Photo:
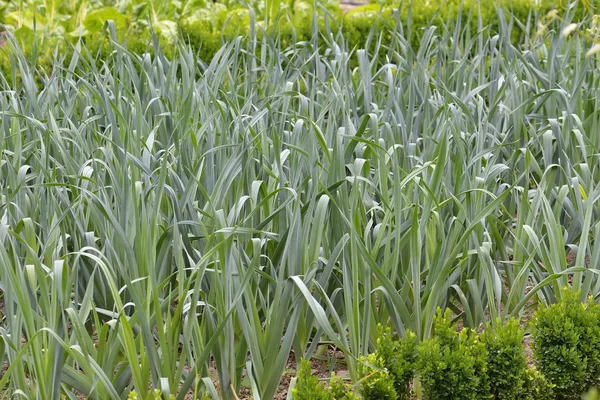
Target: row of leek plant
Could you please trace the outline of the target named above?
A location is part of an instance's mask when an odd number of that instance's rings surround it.
[[[376,30],[367,39],[367,50],[349,49],[338,32],[319,33],[284,50],[268,36],[236,40],[223,47],[210,64],[198,63],[192,50],[178,44],[173,58],[165,58],[157,46],[152,56],[133,54],[119,44],[101,65],[80,45],[69,59],[59,59],[50,74],[30,69],[12,41],[13,80],[0,83],[0,286],[3,308],[0,326],[0,359],[7,361],[0,388],[28,398],[124,398],[132,389],[145,394],[149,387],[182,400],[189,391],[233,400],[244,384],[256,400],[274,397],[291,350],[298,357],[310,357],[322,343],[333,343],[345,353],[351,378],[358,378],[358,359],[369,352],[377,337],[377,324],[389,321],[401,335],[408,328],[420,339],[429,338],[436,308],[452,308],[466,326],[475,327],[488,319],[520,316],[532,302],[554,303],[566,285],[597,297],[600,287],[596,266],[600,260],[600,246],[596,246],[599,187],[599,73],[597,56],[585,57],[591,43],[579,36],[563,37],[560,24],[518,46],[508,40],[516,21],[500,12],[500,34],[492,36],[459,24],[427,28],[416,51],[406,38],[409,27],[396,26],[389,45],[382,46]],[[210,378],[213,369],[219,375],[216,385]]]

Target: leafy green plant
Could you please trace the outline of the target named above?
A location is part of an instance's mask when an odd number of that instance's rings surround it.
[[[419,357],[417,361],[417,370],[423,390],[424,397],[428,399],[479,399],[488,397],[489,389],[487,362],[488,355],[485,345],[479,339],[477,333],[467,328],[458,333],[455,325],[450,322],[450,309],[443,313],[439,309],[434,322],[434,336],[430,339],[423,341],[419,346]]]
[[[160,390],[156,389],[156,390],[150,392],[147,397],[144,397],[148,400],[161,400],[164,398],[163,397]],[[140,398],[137,392],[133,391],[128,394],[127,399],[132,400],[140,400]],[[175,396],[173,395],[169,395],[168,398],[170,400],[175,400]]]
[[[563,399],[577,398],[588,389],[597,384],[600,373],[600,307],[590,299],[585,303],[580,302],[579,293],[564,288],[559,303],[538,310],[535,314],[532,325],[532,336],[534,340],[534,359],[540,371],[553,386],[557,397]]]
[[[354,393],[351,385],[345,383],[343,379],[337,376],[332,372],[329,384],[328,389],[331,394],[332,399],[339,400],[358,400],[358,397]]]
[[[488,326],[481,336],[481,340],[485,345],[488,357],[487,362],[488,374],[492,396],[496,399],[518,399],[523,397],[526,392],[527,370],[527,360],[524,351],[523,343],[524,331],[520,328],[518,319],[510,319],[503,324],[498,318],[494,325]]]
[[[524,386],[525,394],[523,397],[524,400],[551,400],[556,398],[554,391],[554,386],[538,371],[533,367],[529,367],[526,372]]]
[[[446,0],[426,2],[403,3],[400,10],[396,10],[397,4],[387,3],[369,5],[352,10],[344,16],[337,1],[319,1],[316,6],[311,1],[270,2],[268,9],[262,1],[249,2],[253,12],[232,1],[207,2],[202,0],[168,1],[144,0],[122,0],[116,3],[105,0],[77,1],[22,0],[18,2],[9,2],[0,8],[0,22],[6,24],[24,49],[37,48],[35,57],[41,67],[50,68],[54,51],[58,44],[62,54],[70,53],[70,48],[63,43],[65,38],[74,43],[83,38],[91,49],[98,44],[98,38],[106,22],[111,21],[117,29],[120,43],[127,41],[131,50],[144,53],[150,32],[154,32],[167,50],[178,36],[192,46],[205,62],[209,62],[224,42],[230,41],[241,35],[245,37],[252,31],[259,35],[265,33],[278,38],[283,47],[287,47],[295,42],[309,40],[316,31],[326,36],[336,34],[341,26],[351,48],[368,48],[372,54],[377,42],[386,46],[392,41],[394,28],[399,20],[408,34],[412,33],[412,45],[418,49],[423,32],[431,25],[441,26],[460,19],[463,26],[470,23],[471,33],[480,29],[477,14],[482,18],[481,27],[490,26],[494,34],[499,30],[496,6],[489,2]],[[549,9],[549,4],[536,5],[529,0],[500,2],[503,7],[525,25],[532,11]],[[251,30],[250,13],[257,24]],[[522,33],[523,29],[513,29],[514,33]],[[5,75],[10,68],[4,67]],[[313,18],[317,24],[313,28]],[[380,61],[385,62],[383,54]]]
[[[324,382],[320,382],[318,378],[312,374],[312,370],[310,362],[305,359],[301,359],[300,363],[297,368],[297,372],[295,385],[291,390],[292,399],[297,400],[317,400],[321,399],[326,400],[352,400],[357,399],[353,393],[351,386],[346,384],[343,379],[338,377],[332,372],[328,386],[325,386]]]
[[[410,331],[406,331],[406,337],[394,339],[390,327],[385,328],[380,323],[378,326],[378,337],[376,343],[375,353],[377,357],[383,360],[383,364],[393,378],[394,382],[394,387],[399,399],[409,399],[411,394],[410,389],[410,385],[415,373],[417,353],[417,339],[415,334]]]
[[[305,359],[301,359],[300,363],[297,367],[296,384],[292,390],[292,400],[331,400],[334,398],[332,393],[328,391],[324,384],[320,382],[318,378],[312,374],[312,368],[310,362]]]
[[[359,365],[358,373],[360,380],[356,383],[358,386],[358,391],[364,400],[396,400],[398,396],[394,387],[395,383],[393,377],[386,368],[383,359],[373,352],[366,357],[359,358]]]

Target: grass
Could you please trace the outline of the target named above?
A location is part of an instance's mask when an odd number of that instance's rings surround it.
[[[296,357],[311,357],[322,343],[332,343],[345,353],[350,377],[358,377],[357,359],[373,349],[379,322],[401,333],[410,328],[420,340],[429,337],[436,307],[450,308],[465,326],[476,327],[489,320],[521,315],[530,301],[553,303],[566,285],[598,297],[599,233],[599,72],[597,55],[585,56],[592,43],[580,36],[563,37],[561,22],[521,44],[509,41],[516,22],[501,14],[499,36],[456,25],[428,29],[416,50],[398,27],[387,46],[375,44],[369,51],[350,49],[335,31],[283,49],[269,37],[232,41],[208,64],[197,61],[189,49],[178,43],[170,60],[155,48],[155,56],[132,54],[118,44],[101,64],[81,46],[71,60],[59,60],[50,75],[30,69],[17,48],[13,48],[13,80],[0,82],[0,287],[4,309],[0,324],[0,358],[8,361],[8,370],[0,378],[0,388],[26,397],[76,399],[78,393],[97,399],[123,399],[133,388],[144,397],[150,386],[183,399],[188,391],[234,400],[244,380],[256,400],[273,398],[292,349]],[[209,378],[209,364],[219,373],[217,388]],[[567,252],[577,254],[568,265]]]

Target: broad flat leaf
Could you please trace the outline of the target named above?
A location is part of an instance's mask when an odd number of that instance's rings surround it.
[[[116,9],[112,7],[104,7],[88,12],[83,21],[83,25],[88,31],[93,33],[100,32],[105,23],[110,20],[114,21],[115,25],[118,27],[124,27],[127,23],[127,18]]]

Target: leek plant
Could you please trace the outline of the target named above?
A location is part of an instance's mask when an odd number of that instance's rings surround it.
[[[273,399],[292,349],[298,360],[310,357],[322,344],[333,344],[344,352],[352,380],[360,379],[360,359],[374,350],[379,324],[390,326],[402,337],[408,329],[420,340],[430,337],[437,307],[448,309],[469,328],[522,315],[531,302],[554,303],[565,286],[579,290],[583,297],[600,295],[598,201],[600,197],[600,72],[597,55],[586,56],[591,44],[580,36],[564,37],[558,24],[522,43],[510,43],[513,28],[532,32],[533,21],[518,21],[499,11],[499,35],[461,24],[433,26],[423,31],[419,47],[412,46],[410,25],[370,33],[365,49],[349,48],[342,33],[314,28],[313,38],[282,48],[277,38],[257,34],[253,19],[249,36],[226,43],[209,63],[199,62],[193,50],[177,42],[167,58],[155,39],[152,53],[135,54],[116,42],[108,58],[99,60],[79,43],[68,60],[58,54],[51,72],[30,68],[14,40],[9,40],[12,76],[0,79],[0,285],[3,310],[0,325],[0,358],[8,367],[0,378],[0,390],[26,398],[124,399],[133,389],[141,399],[155,394],[182,399],[189,393],[233,400],[245,384],[255,399]]]

